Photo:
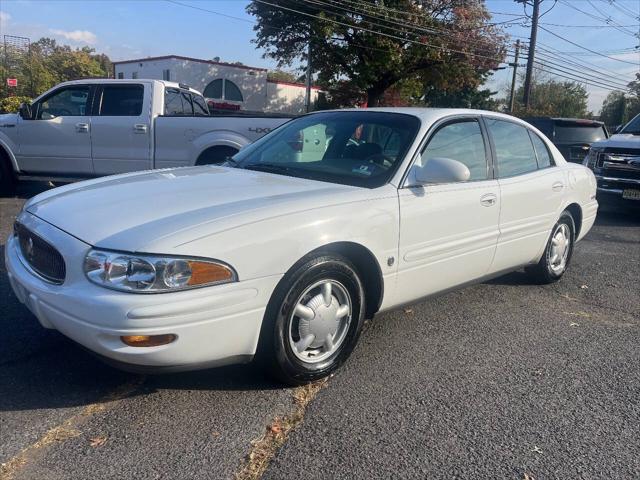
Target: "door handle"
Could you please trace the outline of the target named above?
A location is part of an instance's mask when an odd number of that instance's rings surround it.
[[[75,125],[77,133],[85,133],[89,132],[89,124],[87,123],[78,123]]]
[[[555,182],[554,184],[553,182],[552,189],[554,191],[561,191],[564,187],[564,183],[562,182]]]
[[[497,196],[494,194],[490,193],[483,195],[480,199],[481,206],[482,205],[488,207],[495,205],[497,202]]]
[[[134,133],[141,134],[146,134],[148,130],[148,125],[144,124],[135,124],[133,127]]]

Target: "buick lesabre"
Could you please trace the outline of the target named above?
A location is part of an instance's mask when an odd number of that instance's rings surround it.
[[[597,211],[595,176],[585,166],[567,163],[555,146],[529,124],[504,114],[469,110],[395,108],[320,112],[294,119],[239,152],[222,166],[205,166],[140,172],[86,181],[47,191],[28,201],[17,218],[5,250],[7,270],[14,291],[46,328],[54,328],[116,366],[153,371],[193,369],[256,360],[288,384],[298,384],[324,377],[339,367],[351,354],[366,318],[442,291],[524,267],[537,282],[554,283],[567,271],[575,245],[592,227]]]

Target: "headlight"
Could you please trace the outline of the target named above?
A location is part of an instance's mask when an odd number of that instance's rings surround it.
[[[583,165],[591,169],[595,168],[599,154],[603,152],[603,149],[599,148],[596,148],[592,147],[589,151],[584,160],[583,161]]]
[[[94,283],[105,287],[123,291],[141,293],[155,293],[188,289],[237,281],[237,276],[234,270],[229,266],[217,261],[202,259],[148,255],[139,255],[97,250],[91,250],[84,259],[84,271],[88,279]]]

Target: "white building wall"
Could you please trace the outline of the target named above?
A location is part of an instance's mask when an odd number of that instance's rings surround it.
[[[294,113],[298,114],[305,113],[305,100],[306,90],[305,86],[288,84],[288,83],[267,82],[267,95],[265,111],[271,112]],[[312,87],[311,94],[311,105],[317,100],[319,90]]]
[[[305,113],[304,103],[305,91],[304,86],[280,83],[268,82],[266,70],[205,62],[179,58],[167,58],[165,59],[153,59],[122,63],[116,63],[114,67],[115,77],[119,79],[119,73],[126,79],[132,79],[136,74],[138,79],[154,79],[163,80],[164,70],[169,70],[169,80],[186,84],[203,93],[208,83],[221,78],[234,82],[240,88],[244,100],[241,104],[241,110],[289,113]],[[318,96],[318,89],[312,89],[311,96],[312,103],[316,101]],[[236,103],[231,101],[220,99],[219,102]]]

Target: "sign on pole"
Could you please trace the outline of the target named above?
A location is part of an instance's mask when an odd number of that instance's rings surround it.
[[[8,87],[17,87],[18,84],[17,79],[18,78],[7,78],[6,82]]]

